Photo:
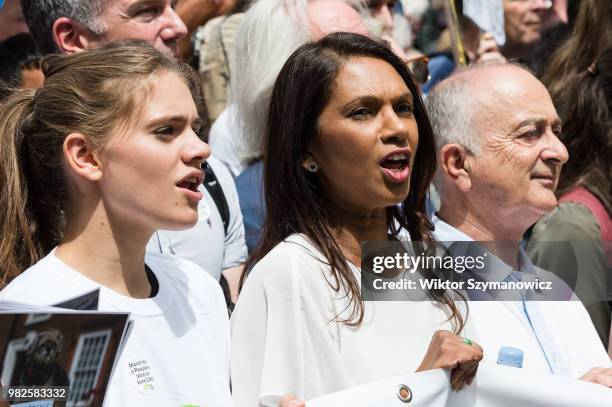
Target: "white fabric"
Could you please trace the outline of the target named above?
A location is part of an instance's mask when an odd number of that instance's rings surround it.
[[[122,406],[180,406],[189,404],[203,406],[232,406],[229,388],[229,327],[225,302],[219,285],[209,276],[193,263],[175,257],[149,253],[146,257],[146,263],[154,273],[159,283],[159,293],[152,299],[134,299],[123,296],[94,282],[68,266],[57,258],[53,252],[22,273],[0,292],[0,299],[44,306],[53,305],[100,288],[99,310],[110,312],[130,312],[131,330],[111,377],[104,405],[109,407]],[[138,384],[136,376],[130,371],[130,363],[137,363],[141,369],[148,367],[152,378],[145,389],[145,383]]]
[[[403,407],[407,405],[398,398],[398,385],[405,384],[412,390],[413,396],[412,400],[408,405],[415,407],[540,407],[544,406],[567,407],[603,407],[612,405],[612,390],[603,386],[573,379],[561,378],[557,376],[543,376],[512,367],[498,366],[481,366],[473,383],[459,392],[453,392],[448,385],[449,372],[442,370],[434,370],[396,377],[308,401],[307,407],[335,407],[340,406],[363,407],[381,406],[388,407]]]
[[[232,384],[234,401],[238,407],[274,406],[281,394],[293,394],[302,399],[308,399],[392,376],[414,372],[424,357],[433,333],[440,329],[453,330],[444,309],[429,301],[415,302],[365,302],[366,315],[360,327],[354,328],[335,321],[335,317],[346,318],[350,313],[344,293],[336,293],[325,279],[332,281],[329,267],[320,252],[302,235],[294,234],[278,245],[256,265],[247,280],[232,316]],[[359,282],[359,270],[353,266],[353,270]],[[471,336],[469,325],[464,333]]]
[[[227,234],[225,233],[220,213],[215,204],[214,200],[202,184],[199,189],[204,195],[198,206],[198,221],[195,226],[187,230],[173,231],[157,231],[148,242],[147,251],[175,255],[181,258],[189,260],[197,264],[219,282],[223,270],[240,265],[246,261],[247,250],[243,220],[236,189],[232,176],[224,165],[216,158],[212,156],[207,161],[213,170],[223,190],[229,209],[229,222]]]
[[[221,113],[212,125],[209,135],[209,144],[214,155],[227,166],[234,177],[236,177],[247,167],[241,159],[239,154],[240,148],[237,141],[242,140],[241,132],[241,128],[237,123],[236,113],[237,109],[235,105],[229,104]]]
[[[463,0],[463,14],[473,20],[474,22],[482,31],[492,33],[496,42],[500,47],[504,45],[506,41],[504,18],[504,13],[503,0]]]
[[[550,369],[528,322],[516,302],[506,301],[469,301],[469,318],[475,331],[474,337],[484,350],[483,364],[495,364],[499,349],[504,346],[512,346],[524,351],[523,370],[544,375],[550,375]],[[610,367],[611,363],[605,351],[589,316],[581,301],[540,301],[537,305],[565,360],[571,377],[577,378],[593,367]],[[434,215],[433,222],[435,228],[434,235],[441,242],[474,240],[461,231],[444,222]]]

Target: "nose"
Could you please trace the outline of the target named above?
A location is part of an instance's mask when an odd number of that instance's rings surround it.
[[[395,144],[399,146],[405,146],[408,144],[409,136],[409,127],[405,121],[406,118],[401,119],[390,105],[383,113],[383,127],[381,131],[381,138],[384,143],[389,144]]]
[[[191,135],[188,141],[183,148],[182,157],[183,160],[186,164],[200,168],[205,161],[209,158],[211,154],[211,150],[210,146],[199,138],[195,132],[191,131]]]
[[[560,164],[565,164],[569,158],[569,154],[567,149],[563,143],[559,139],[551,130],[547,137],[546,146],[542,152],[541,156],[544,161],[551,161]]]
[[[161,37],[164,41],[181,39],[187,35],[188,31],[186,26],[180,17],[172,7],[168,6],[166,9],[164,19],[164,25],[161,32]]]

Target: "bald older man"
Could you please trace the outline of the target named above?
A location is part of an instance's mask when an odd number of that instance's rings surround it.
[[[561,131],[561,122],[545,87],[529,72],[518,66],[508,64],[476,66],[460,72],[441,83],[431,91],[426,102],[437,139],[438,153],[438,171],[435,181],[441,196],[440,210],[433,218],[436,237],[441,241],[493,241],[497,243],[486,246],[497,258],[499,266],[508,278],[550,278],[550,274],[533,266],[519,245],[524,232],[541,217],[552,210],[556,204],[554,192],[562,166],[568,159],[568,152],[557,136]],[[495,363],[500,347],[509,346],[521,349],[524,353],[523,368],[533,372],[579,378],[612,387],[612,371],[609,359],[586,311],[580,301],[523,301],[470,302],[470,318],[477,333],[476,339],[483,347],[485,355],[484,363]]]

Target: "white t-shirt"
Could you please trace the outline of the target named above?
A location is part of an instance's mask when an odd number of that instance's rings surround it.
[[[104,406],[172,406],[195,405],[203,407],[232,406],[229,386],[229,327],[225,302],[218,283],[193,263],[175,257],[148,253],[145,261],[157,278],[160,289],[155,297],[148,299],[135,299],[126,297],[100,285],[68,266],[56,257],[53,252],[15,278],[0,294],[0,299],[44,306],[51,305],[100,289],[99,311],[131,312],[132,328],[111,377],[105,400]],[[147,368],[153,380],[139,384],[139,380],[129,365]]]
[[[392,376],[414,372],[422,361],[434,332],[440,329],[452,330],[445,309],[429,301],[392,301],[366,302],[363,323],[358,327],[352,327],[334,320],[339,314],[341,319],[349,316],[346,297],[331,288],[328,281],[333,282],[329,266],[323,256],[303,235],[293,234],[278,245],[256,265],[247,279],[232,316],[232,385],[234,401],[238,407],[267,406],[274,406],[282,394],[292,394],[306,400]],[[359,282],[360,269],[352,265],[352,269]],[[471,338],[468,325],[463,333]]]
[[[246,167],[244,160],[239,156],[241,147],[240,141],[243,140],[242,129],[237,123],[238,110],[235,104],[229,104],[221,113],[218,118],[214,121],[210,130],[209,139],[209,144],[215,156],[219,160],[226,165],[234,177],[237,177]]]
[[[171,254],[194,262],[207,272],[219,282],[223,270],[237,266],[245,262],[247,257],[247,250],[243,220],[235,184],[231,175],[222,163],[214,157],[210,157],[207,161],[213,170],[221,186],[227,202],[229,211],[229,221],[227,233],[225,233],[220,213],[213,199],[204,186],[200,185],[199,189],[204,195],[198,206],[198,221],[193,227],[185,230],[175,231],[160,230],[153,235],[147,246],[147,250],[157,253]]]

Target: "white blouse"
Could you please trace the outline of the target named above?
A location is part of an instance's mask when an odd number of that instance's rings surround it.
[[[325,257],[303,235],[294,234],[278,245],[256,265],[247,280],[232,317],[232,387],[235,404],[239,407],[274,406],[283,394],[293,394],[305,400],[388,377],[414,372],[422,361],[434,332],[441,329],[453,330],[445,309],[432,301],[391,301],[365,302],[365,318],[359,327],[352,327],[337,320],[350,316],[351,309],[344,291],[336,292],[331,287],[334,281]],[[355,265],[350,265],[358,281],[360,271]],[[470,336],[469,324],[462,334]]]

